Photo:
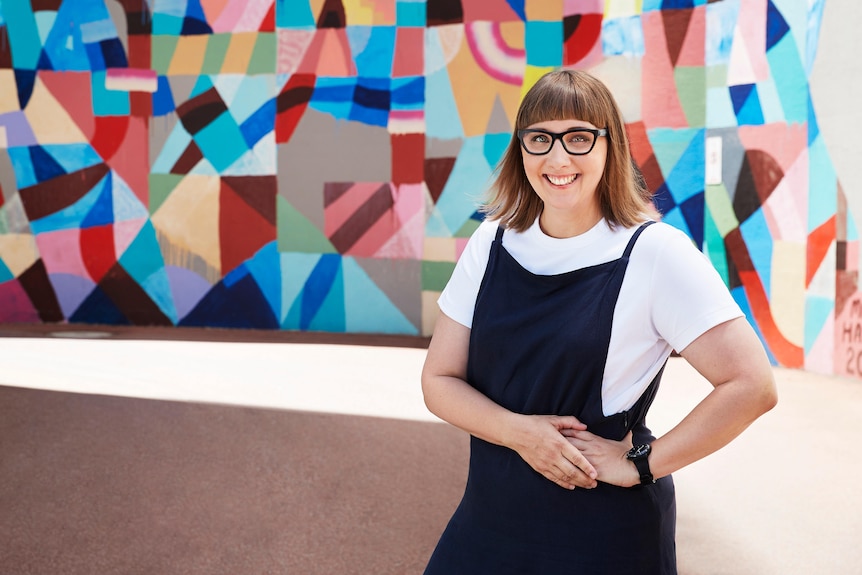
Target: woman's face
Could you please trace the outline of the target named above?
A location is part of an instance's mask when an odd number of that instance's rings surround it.
[[[527,178],[535,192],[544,203],[543,211],[540,222],[546,234],[557,237],[570,237],[588,230],[602,217],[597,191],[605,166],[607,155],[607,136],[598,136],[590,153],[583,155],[573,155],[567,152],[559,138],[554,140],[550,151],[543,155],[531,155],[522,147],[523,165]],[[547,121],[532,124],[526,129],[536,129],[558,134],[576,128],[600,129],[605,126],[596,126],[584,121],[572,119]],[[574,133],[563,137],[570,150],[577,151],[581,136],[593,137],[592,135]],[[548,141],[542,134],[537,134],[540,141]]]

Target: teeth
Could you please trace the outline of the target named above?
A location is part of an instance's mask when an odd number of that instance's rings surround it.
[[[558,177],[547,175],[547,177],[552,184],[557,185],[566,185],[572,183],[576,179],[576,175],[572,175],[564,177]]]

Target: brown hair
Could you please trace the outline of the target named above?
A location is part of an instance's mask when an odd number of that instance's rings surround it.
[[[480,209],[492,220],[498,220],[508,228],[521,232],[529,228],[542,211],[543,202],[531,187],[523,167],[522,149],[517,134],[519,130],[541,121],[576,119],[588,122],[600,128],[607,128],[608,153],[605,166],[597,191],[602,216],[610,223],[629,227],[655,215],[650,199],[651,195],[646,188],[632,159],[622,114],[609,89],[598,79],[583,71],[564,69],[547,73],[526,93],[519,107],[511,140],[496,170],[496,177],[490,189],[489,202]]]

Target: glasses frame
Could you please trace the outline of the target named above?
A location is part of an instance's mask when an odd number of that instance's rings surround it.
[[[564,150],[570,155],[586,155],[590,153],[599,137],[607,136],[607,128],[595,129],[581,127],[570,129],[560,133],[556,133],[541,129],[522,129],[517,132],[521,146],[527,154],[535,156],[547,155],[553,148],[556,141],[559,140]],[[592,144],[588,150],[584,152],[572,152],[567,148],[563,137],[569,134],[583,132],[594,134],[594,138]],[[532,152],[528,150],[524,140],[524,136],[533,133],[540,133],[548,136],[552,138],[551,143],[546,152]]]

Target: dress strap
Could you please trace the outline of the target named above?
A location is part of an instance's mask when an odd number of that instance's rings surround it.
[[[501,242],[504,231],[504,227],[502,225],[498,225],[498,226],[494,242]]]
[[[637,229],[629,241],[625,249],[622,257],[627,258],[629,257],[632,250],[636,241],[645,228],[650,225],[655,223],[655,221],[646,221]]]

